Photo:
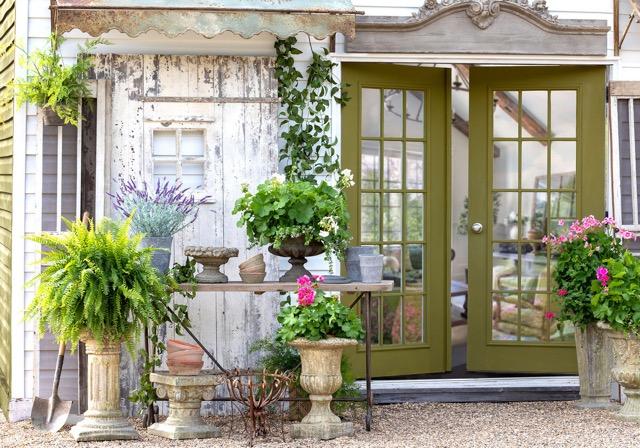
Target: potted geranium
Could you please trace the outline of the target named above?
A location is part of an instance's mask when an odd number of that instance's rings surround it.
[[[130,236],[130,219],[121,224],[106,219],[95,225],[91,222],[88,227],[82,221],[66,222],[69,231],[60,235],[44,234],[30,238],[43,246],[42,258],[43,270],[35,279],[38,285],[35,295],[26,312],[26,318],[36,318],[40,334],[49,328],[59,341],[70,342],[75,346],[81,339],[85,344],[88,357],[88,409],[82,421],[71,429],[75,440],[112,440],[137,438],[137,433],[120,412],[119,366],[120,344],[124,342],[132,354],[142,327],[148,320],[158,321],[165,312],[166,293],[164,285],[151,263],[153,249],[140,247],[141,235]]]
[[[622,240],[633,236],[628,232],[620,230],[611,217],[600,220],[591,215],[566,227],[564,222],[559,222],[562,232],[558,235],[550,235],[543,238],[543,242],[550,244],[557,263],[553,275],[557,289],[555,293],[560,312],[557,317],[560,322],[569,321],[575,328],[575,335],[580,385],[580,397],[579,406],[589,408],[606,407],[610,406],[609,366],[610,364],[605,335],[596,325],[598,319],[592,311],[592,281],[595,270],[607,259],[620,259],[625,251]]]
[[[330,264],[333,256],[342,260],[350,238],[348,227],[349,219],[344,190],[353,185],[353,178],[349,170],[343,170],[338,176],[335,187],[324,181],[317,183],[310,181],[287,181],[283,175],[277,175],[258,186],[256,193],[251,193],[247,184],[243,185],[243,196],[237,200],[232,213],[240,215],[238,227],[245,226],[249,242],[253,245],[270,245],[269,252],[279,256],[288,257],[292,268],[279,279],[283,282],[292,282],[304,275],[311,276],[310,272],[305,269],[306,257],[325,253],[325,258]]]
[[[624,387],[626,401],[617,414],[621,418],[639,421],[640,415],[640,262],[627,250],[621,258],[609,259],[595,269],[592,273],[594,294],[591,301],[594,316],[600,320],[599,326],[606,332],[612,343],[614,358],[614,365],[611,371],[611,376]]]
[[[194,222],[198,218],[199,207],[208,200],[208,196],[196,199],[195,194],[188,188],[184,187],[179,180],[157,180],[152,190],[145,181],[139,182],[132,178],[121,183],[119,192],[112,196],[114,207],[124,218],[132,217],[131,226],[133,231],[144,234],[142,241],[143,247],[152,247],[160,249],[153,254],[154,266],[162,273],[166,273],[169,268],[173,238],[175,234]]]
[[[88,53],[101,44],[109,44],[106,40],[100,38],[87,41],[84,45],[78,46],[78,55],[75,63],[67,65],[63,64],[63,59],[59,52],[60,45],[64,42],[63,38],[56,34],[51,34],[46,48],[36,50],[27,57],[25,64],[27,71],[26,79],[18,80],[13,83],[17,105],[20,106],[27,102],[31,103],[41,108],[45,125],[60,126],[64,124],[77,125],[80,114],[79,105],[82,99],[90,96],[88,80],[89,71],[93,65],[92,56]]]
[[[330,407],[332,396],[342,385],[341,362],[343,349],[355,345],[364,334],[361,322],[355,311],[341,303],[339,298],[325,293],[318,287],[323,278],[319,276],[310,277],[303,276],[297,280],[298,287],[295,299],[291,297],[285,302],[278,316],[278,321],[281,325],[277,333],[280,340],[289,344],[299,351],[301,359],[300,385],[309,395],[312,404],[310,412],[303,418],[301,423],[293,426],[292,436],[298,438],[312,438],[329,439],[354,433],[351,423],[344,423],[332,412]]]

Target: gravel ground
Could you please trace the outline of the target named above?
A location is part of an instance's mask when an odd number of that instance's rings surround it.
[[[356,425],[356,435],[352,438],[343,438],[321,443],[316,441],[291,441],[287,435],[283,443],[282,436],[255,440],[254,446],[265,447],[451,447],[459,448],[468,447],[514,448],[529,447],[601,447],[623,448],[640,446],[640,424],[615,420],[608,411],[596,410],[578,410],[569,402],[535,402],[530,403],[474,403],[458,404],[430,403],[377,406],[374,411],[374,424],[372,432],[366,433],[360,421]],[[247,447],[249,443],[238,420],[234,420],[232,429],[229,419],[212,419],[222,430],[222,437],[218,439],[184,441],[179,442],[148,435],[140,426],[139,419],[133,419],[141,434],[141,440],[136,442],[118,442],[84,443],[81,447],[160,447],[169,446],[194,448],[199,447]],[[42,433],[33,429],[28,421],[12,424],[1,421],[0,426],[0,447],[57,447],[78,446],[71,437],[67,426],[57,434]],[[273,432],[279,434],[281,425],[277,425]]]

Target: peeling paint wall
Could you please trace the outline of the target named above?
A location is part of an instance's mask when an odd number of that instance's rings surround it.
[[[239,280],[237,264],[258,251],[249,249],[244,229],[236,227],[237,217],[230,213],[241,192],[241,184],[245,182],[254,187],[277,171],[277,84],[274,78],[274,59],[264,57],[163,56],[145,55],[100,55],[96,71],[98,79],[107,79],[111,93],[107,114],[110,136],[107,158],[110,172],[105,179],[109,191],[118,189],[117,180],[132,177],[152,182],[153,169],[151,140],[154,130],[195,129],[204,131],[206,161],[204,183],[200,193],[212,196],[211,200],[201,208],[197,221],[175,237],[173,251],[176,260],[184,262],[183,247],[194,245],[236,247],[240,249],[239,257],[232,260],[223,268],[231,280]],[[253,366],[255,360],[248,354],[248,347],[253,341],[273,334],[279,299],[278,295],[268,294],[259,296],[243,293],[201,293],[188,305],[194,331],[226,368]],[[137,385],[139,370],[124,353],[121,380],[122,397],[126,397]],[[268,279],[278,279],[276,258],[264,251],[267,262]],[[206,358],[204,368],[213,368],[212,362]],[[169,327],[167,337],[175,336]]]

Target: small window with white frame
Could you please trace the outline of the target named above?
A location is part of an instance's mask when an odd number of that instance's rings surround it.
[[[205,146],[205,129],[155,129],[152,132],[152,143],[151,147],[152,165],[154,183],[159,180],[166,179],[180,179],[185,187],[202,190],[205,180],[206,153]]]

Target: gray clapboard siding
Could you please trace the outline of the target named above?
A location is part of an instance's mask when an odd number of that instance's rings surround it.
[[[619,147],[620,185],[621,209],[618,214],[622,220],[622,224],[627,225],[633,224],[633,206],[632,183],[636,182],[640,192],[640,175],[633,179],[631,172],[631,158],[629,124],[629,111],[628,106],[630,99],[618,99],[618,129]],[[636,119],[634,124],[636,152],[636,166],[640,169],[640,123],[637,118],[640,118],[640,101],[633,99],[633,109]]]
[[[110,83],[111,95],[107,120],[110,124],[109,173],[104,173],[107,188],[112,191],[118,188],[114,179],[133,178],[151,180],[153,169],[150,140],[154,129],[201,129],[205,131],[206,163],[203,193],[213,198],[201,208],[198,220],[175,237],[173,250],[176,260],[183,261],[183,247],[189,245],[206,245],[236,247],[240,250],[239,257],[226,264],[225,270],[231,279],[239,279],[236,265],[247,257],[257,253],[258,249],[249,249],[244,229],[237,228],[236,219],[230,212],[241,193],[241,184],[247,182],[254,190],[256,185],[277,172],[277,84],[274,75],[274,58],[256,57],[174,56],[145,55],[98,55],[96,76]],[[201,293],[189,306],[193,330],[226,368],[251,366],[256,362],[247,349],[250,343],[273,333],[279,297],[272,294],[257,296],[246,293]],[[139,368],[125,353],[122,363],[121,388],[123,398],[138,384]],[[265,252],[269,279],[277,278],[276,259]],[[174,337],[173,328],[167,328],[166,338]],[[209,403],[206,407],[210,412],[219,406]],[[205,360],[205,369],[214,367],[210,360]]]

